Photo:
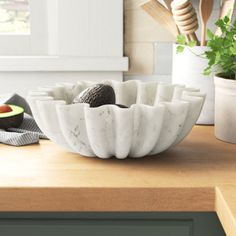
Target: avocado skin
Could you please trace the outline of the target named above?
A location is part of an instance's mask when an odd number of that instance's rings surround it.
[[[120,104],[114,104],[117,106],[121,108],[129,108],[127,106]]]
[[[0,129],[17,128],[22,124],[24,117],[24,109],[21,107],[14,105],[5,104],[11,107],[12,111],[10,112],[1,113],[0,116]]]
[[[0,118],[0,129],[17,128],[22,124],[24,116],[24,113],[22,113],[12,116],[8,117]]]
[[[73,103],[86,103],[90,104],[90,107],[97,107],[108,104],[115,104],[115,94],[114,90],[111,86],[103,84],[97,84],[93,86],[88,88],[83,91],[74,99]]]

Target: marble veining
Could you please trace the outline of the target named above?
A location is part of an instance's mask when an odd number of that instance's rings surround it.
[[[150,155],[155,155],[166,150],[182,141],[189,133],[199,117],[205,99],[205,95],[200,93],[198,89],[188,88],[182,85],[171,85],[155,82],[128,81],[124,82],[119,82],[110,80],[102,82],[112,86],[116,95],[116,103],[122,104],[130,107],[125,109],[112,105],[107,105],[95,108],[91,108],[88,104],[72,104],[73,99],[81,92],[92,84],[93,82],[80,81],[76,84],[62,83],[47,87],[42,87],[30,92],[28,98],[33,113],[37,123],[44,133],[53,141],[68,151],[80,154],[86,156],[96,156],[102,158],[106,158],[115,157],[119,159],[123,159],[129,157],[138,158]]]

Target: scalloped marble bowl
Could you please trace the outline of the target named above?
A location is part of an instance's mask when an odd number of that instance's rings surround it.
[[[116,94],[116,103],[125,105],[130,107],[126,109],[120,108],[114,105],[107,105],[96,108],[90,108],[88,104],[72,104],[73,99],[82,91],[94,83],[81,81],[76,84],[57,84],[56,86],[39,88],[38,90],[30,92],[28,99],[36,121],[43,132],[53,141],[65,149],[72,152],[87,156],[96,156],[102,158],[108,158],[114,156],[119,159],[123,159],[129,156],[136,158],[143,157],[147,155],[154,155],[164,151],[182,141],[191,130],[199,117],[205,98],[205,96],[195,89],[185,88],[185,86],[160,84],[161,83],[154,82],[126,81],[128,82],[103,81],[102,83],[109,84],[113,87]]]

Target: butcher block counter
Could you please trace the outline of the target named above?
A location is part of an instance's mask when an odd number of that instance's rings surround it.
[[[54,212],[54,214],[61,212],[76,213],[122,212],[143,213],[173,212],[177,213],[183,212],[187,213],[216,212],[227,236],[236,236],[236,145],[225,143],[215,139],[213,127],[205,126],[196,126],[191,133],[182,143],[168,151],[159,155],[140,159],[128,159],[124,160],[110,159],[106,160],[84,157],[64,151],[50,141],[41,141],[39,145],[35,145],[17,148],[4,145],[0,145],[0,212],[7,214],[7,220],[12,214],[23,213],[33,213]]]

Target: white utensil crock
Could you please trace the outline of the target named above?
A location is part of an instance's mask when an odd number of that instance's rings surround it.
[[[191,48],[187,48],[181,53],[176,53],[177,44],[173,44],[173,59],[172,76],[172,80],[173,84],[184,84],[189,87],[199,88],[202,92],[206,94],[206,100],[204,105],[200,116],[196,124],[203,124],[210,125],[214,124],[214,96],[215,98],[214,89],[214,82],[213,75],[209,76],[203,75],[203,71],[208,65],[208,60],[203,58],[197,55],[203,54],[208,48],[204,46],[198,46]]]
[[[214,80],[215,84],[215,89],[216,93],[215,98],[215,136],[219,139],[227,142],[234,143],[236,144],[236,80],[232,80],[226,79],[216,76],[215,76]]]

